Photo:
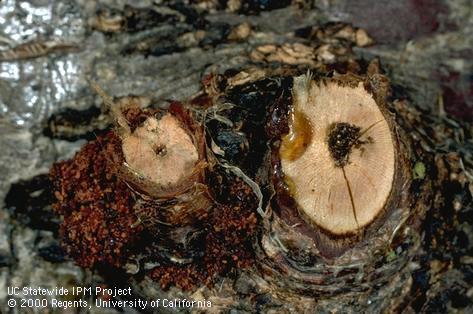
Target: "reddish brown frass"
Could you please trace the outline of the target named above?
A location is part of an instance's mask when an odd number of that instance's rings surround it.
[[[202,126],[181,103],[173,102],[167,110],[141,107],[142,99],[130,97],[113,102],[102,90],[97,89],[110,109],[115,126],[113,130],[89,143],[71,160],[58,163],[53,166],[50,175],[55,187],[56,202],[53,208],[65,218],[61,230],[63,245],[70,256],[81,266],[88,267],[107,265],[126,270],[136,275],[145,273],[165,287],[176,285],[187,290],[202,282],[211,284],[214,277],[235,267],[247,267],[253,258],[253,252],[250,248],[257,223],[254,207],[256,203],[253,192],[245,183],[216,166],[214,158],[207,150]],[[227,180],[224,190],[218,187],[222,180]]]

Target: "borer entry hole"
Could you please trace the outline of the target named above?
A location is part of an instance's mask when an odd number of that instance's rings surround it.
[[[360,127],[346,122],[337,122],[330,125],[327,130],[327,138],[328,148],[331,156],[334,161],[336,167],[345,167],[349,162],[349,158],[351,153],[354,148],[360,149],[362,145],[368,143],[367,141],[362,141],[360,138],[362,134]]]
[[[163,157],[167,154],[167,150],[165,145],[160,145],[156,147],[155,151],[156,155]]]

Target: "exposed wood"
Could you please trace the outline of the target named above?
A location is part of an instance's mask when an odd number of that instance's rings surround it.
[[[87,1],[70,7],[91,24],[78,32],[80,51],[55,49],[27,51],[25,55],[6,50],[10,60],[24,69],[19,78],[0,86],[1,92],[17,106],[18,89],[40,99],[34,109],[46,104],[83,108],[99,102],[85,83],[91,76],[113,96],[136,94],[152,98],[153,107],[167,108],[167,99],[185,100],[202,90],[210,94],[211,105],[202,91],[191,106],[209,111],[196,110],[205,121],[209,144],[227,168],[209,182],[218,203],[215,210],[201,212],[199,222],[175,214],[181,212],[146,197],[149,193],[137,193],[138,204],[132,211],[114,202],[129,192],[128,187],[105,191],[103,198],[90,196],[89,188],[101,190],[100,182],[110,184],[116,169],[104,168],[103,142],[96,142],[60,175],[67,193],[58,188],[48,188],[48,178],[39,177],[13,185],[6,200],[8,210],[1,211],[0,265],[7,272],[1,279],[25,285],[69,285],[72,264],[57,246],[58,216],[50,211],[51,198],[65,201],[62,208],[76,236],[68,254],[83,260],[85,267],[111,256],[129,259],[115,263],[123,268],[99,270],[108,285],[132,286],[137,298],[148,299],[181,297],[212,300],[212,312],[396,312],[471,311],[472,260],[471,195],[473,191],[471,126],[451,118],[472,119],[468,100],[471,59],[471,13],[465,1],[317,1],[309,3],[297,1],[283,10],[264,11],[280,1],[252,1],[252,6],[233,1],[198,1],[168,2],[124,7],[119,3]],[[264,166],[279,158],[280,148],[266,137],[281,139],[289,130],[265,125],[268,121],[284,121],[284,103],[293,82],[287,78],[307,72],[307,68],[325,77],[347,72],[365,75],[366,62],[354,60],[362,55],[369,60],[378,55],[393,84],[396,100],[389,104],[388,122],[396,158],[391,193],[383,211],[371,218],[357,215],[357,184],[351,184],[349,167],[354,164],[355,157],[371,146],[366,137],[359,143],[357,137],[377,129],[345,122],[328,126],[325,139],[332,148],[326,159],[336,163],[331,172],[341,172],[345,213],[351,214],[346,228],[356,228],[353,234],[321,230],[321,222],[315,223],[296,205],[291,212],[279,207],[281,191],[273,188]],[[46,169],[55,158],[66,158],[57,138],[97,140],[111,119],[98,112],[88,113],[93,117],[84,122],[75,120],[78,110],[69,115],[56,114],[51,120],[51,134],[38,140],[27,131],[16,132],[3,128],[1,168],[7,168],[4,185]],[[32,74],[27,69],[47,61],[52,69],[65,61],[78,65],[81,71],[66,72],[64,86],[69,100],[49,96],[49,70],[38,66]],[[309,115],[298,113],[295,122],[303,129],[288,148],[287,160],[298,161],[320,133],[305,130]],[[138,235],[144,227],[159,241],[146,243],[152,250],[131,253],[116,245],[134,238],[120,238],[122,231]],[[366,86],[378,104],[383,77],[369,66]],[[194,245],[171,253],[173,245],[196,240],[185,235],[200,234],[211,231],[208,239],[194,241],[208,244],[204,251]],[[203,198],[183,194],[199,209],[210,204],[205,184],[199,184],[192,192],[205,193]],[[71,186],[86,165],[99,173],[80,177],[88,186]],[[75,268],[75,281],[88,286],[105,282],[83,281],[83,269]],[[94,217],[85,215],[88,206],[104,217],[94,229]],[[186,267],[204,255],[209,267]],[[29,77],[40,77],[43,88],[30,87]],[[186,221],[186,227],[167,226],[163,223]],[[232,167],[238,167],[243,181],[231,175]],[[346,140],[339,145],[332,141],[342,132]],[[207,287],[205,274],[218,274]],[[135,186],[150,188],[150,183],[137,180]],[[296,184],[288,178],[279,181],[287,187]],[[366,185],[365,198],[376,196]],[[276,157],[265,154],[274,147]],[[348,20],[354,25],[330,22]],[[58,26],[50,24],[43,35]],[[106,148],[115,154],[123,150]],[[15,24],[23,18],[15,15]],[[153,261],[165,261],[158,267]],[[263,209],[257,214],[256,203]],[[114,217],[118,207],[122,214]]]
[[[123,139],[123,151],[126,162],[130,169],[139,175],[166,189],[180,183],[193,174],[194,167],[198,161],[199,156],[197,149],[194,145],[191,138],[181,126],[178,120],[170,114],[167,114],[158,120],[154,117],[150,117],[131,134]]]
[[[291,183],[291,192],[297,203],[309,220],[323,229],[337,235],[356,233],[369,224],[383,211],[392,189],[395,169],[396,153],[392,139],[393,135],[386,119],[372,95],[365,89],[361,81],[353,86],[328,79],[318,82],[305,75],[294,79],[293,98],[293,117],[290,124],[290,133],[283,139],[281,151],[287,150],[287,141],[296,141],[302,131],[294,129],[302,127],[310,127],[312,135],[310,141],[302,144],[303,149],[296,158],[282,158],[282,171]],[[343,124],[352,125],[354,133],[352,137],[341,129],[336,128]],[[306,117],[308,125],[301,126],[297,124],[298,114]],[[342,154],[339,161],[333,156],[337,154]],[[333,151],[346,149],[345,153]],[[337,143],[346,147],[336,147]]]

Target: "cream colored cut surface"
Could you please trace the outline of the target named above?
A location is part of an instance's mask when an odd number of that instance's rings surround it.
[[[169,113],[158,120],[154,117],[150,117],[130,135],[124,138],[122,147],[125,159],[131,169],[147,179],[163,187],[170,187],[174,186],[191,175],[194,167],[198,160],[198,152],[190,137],[182,127],[177,119]]]
[[[384,206],[389,196],[392,187],[395,167],[395,153],[390,129],[388,124],[373,98],[364,88],[361,82],[357,87],[342,86],[328,80],[327,84],[318,84],[302,75],[294,80],[294,102],[295,110],[304,113],[308,118],[312,127],[313,137],[305,152],[297,159],[292,161],[285,159],[281,160],[283,173],[293,182],[293,195],[301,211],[316,224],[331,233],[340,235],[355,232],[373,221]],[[343,167],[336,167],[329,151],[327,140],[327,130],[331,124],[345,122],[360,127],[363,134],[360,139],[367,140],[369,136],[373,142],[364,144],[360,150],[354,147],[349,157],[349,162]]]

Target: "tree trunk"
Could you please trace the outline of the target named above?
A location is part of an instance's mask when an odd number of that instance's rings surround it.
[[[399,4],[363,1],[353,4],[341,0],[329,2],[271,1],[205,1],[139,6],[113,6],[102,3],[72,4],[72,12],[80,12],[84,31],[79,43],[49,41],[20,44],[0,54],[0,62],[77,61],[83,68],[78,77],[94,81],[105,106],[89,108],[102,102],[82,81],[73,84],[71,102],[58,101],[51,105],[54,115],[30,121],[29,129],[13,129],[14,114],[10,110],[2,140],[14,157],[31,145],[33,152],[42,152],[36,165],[32,153],[24,153],[26,161],[8,163],[3,157],[6,195],[0,228],[3,239],[0,253],[1,279],[5,286],[85,286],[132,287],[133,293],[124,300],[187,299],[211,301],[212,308],[179,306],[180,311],[210,311],[277,312],[360,311],[379,312],[472,310],[473,242],[471,224],[473,173],[471,110],[464,84],[471,88],[471,60],[459,53],[472,53],[472,17],[460,14],[468,5],[459,0],[452,3],[403,1]],[[70,157],[60,147],[81,147],[77,139],[90,140],[73,158],[53,164],[53,159]],[[0,307],[7,309],[7,295],[0,295]],[[378,25],[381,16],[386,25]],[[20,180],[12,176],[18,170]]]

